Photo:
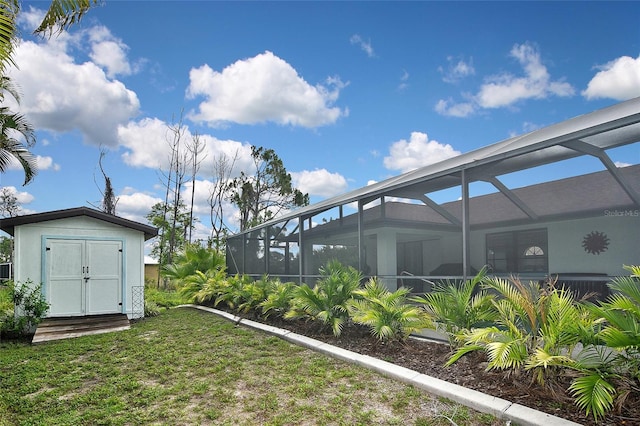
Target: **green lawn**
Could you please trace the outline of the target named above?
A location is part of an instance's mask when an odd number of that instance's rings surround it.
[[[131,330],[35,345],[0,343],[0,425],[194,424],[265,425],[357,425],[453,425],[497,425],[503,423],[490,416],[432,396],[417,389],[369,371],[293,345],[274,337],[241,327],[208,313],[186,308],[177,308],[133,324]]]

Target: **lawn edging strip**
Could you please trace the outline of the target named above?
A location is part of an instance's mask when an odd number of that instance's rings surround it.
[[[580,424],[493,396],[438,379],[392,363],[369,356],[356,353],[283,329],[239,317],[224,311],[198,305],[188,304],[177,306],[179,308],[184,307],[193,308],[212,313],[240,325],[268,333],[290,342],[344,361],[356,364],[424,390],[434,395],[443,397],[481,412],[488,413],[500,419],[510,420],[520,426],[580,426]]]

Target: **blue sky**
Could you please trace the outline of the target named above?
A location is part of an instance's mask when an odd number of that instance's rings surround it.
[[[214,158],[237,154],[235,173],[250,166],[250,144],[276,150],[299,188],[318,201],[419,167],[640,95],[640,2],[321,2],[105,1],[68,32],[48,40],[30,36],[49,3],[24,1],[21,17],[21,42],[14,57],[19,68],[10,73],[23,92],[20,109],[37,129],[38,141],[32,152],[39,157],[40,171],[32,183],[22,187],[23,173],[17,168],[0,176],[0,186],[9,187],[23,204],[23,214],[99,203],[102,179],[97,166],[101,146],[109,151],[103,165],[118,195],[117,214],[141,222],[152,205],[165,197],[159,179],[168,159],[166,129],[182,115],[188,138],[197,132],[206,144],[206,154],[196,182],[196,212],[201,218],[196,235],[206,238],[209,222],[207,201]],[[617,163],[639,163],[640,157],[637,146],[611,154]],[[227,205],[231,226],[237,225],[232,207]]]

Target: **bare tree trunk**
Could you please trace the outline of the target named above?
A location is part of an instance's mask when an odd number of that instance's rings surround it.
[[[200,164],[207,156],[199,159],[199,155],[204,151],[205,145],[201,142],[199,134],[195,133],[192,139],[192,143],[187,145],[191,158],[192,176],[191,200],[188,235],[188,242],[192,243],[193,215],[195,192],[195,188],[196,176],[200,168]]]
[[[239,153],[237,151],[232,159],[223,154],[214,159],[213,164],[213,185],[210,191],[210,195],[208,199],[210,207],[210,220],[212,227],[211,239],[216,249],[220,249],[222,245],[222,240],[229,227],[225,224],[223,203],[228,194],[228,186],[233,168],[238,157]]]

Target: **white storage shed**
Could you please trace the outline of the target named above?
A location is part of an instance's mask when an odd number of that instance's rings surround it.
[[[42,291],[50,307],[47,317],[62,317],[113,314],[125,314],[130,318],[142,316],[144,312],[144,242],[157,235],[157,228],[85,207],[74,208],[21,216],[0,220],[0,228],[14,237],[14,281],[21,284],[30,281],[35,285],[42,283]]]

